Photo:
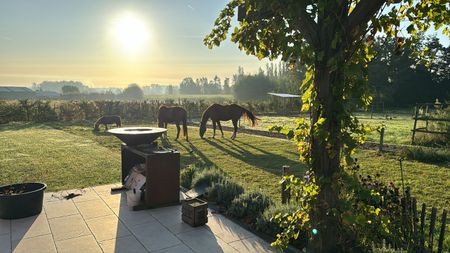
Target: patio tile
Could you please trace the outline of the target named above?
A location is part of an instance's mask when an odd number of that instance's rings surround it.
[[[248,238],[243,240],[237,241],[230,243],[231,246],[237,250],[242,253],[251,253],[255,252],[268,253],[283,252],[273,247],[271,247],[269,243],[257,237],[251,237],[253,238]]]
[[[3,234],[5,235],[0,235],[0,253],[10,253],[11,251],[11,239],[9,234]]]
[[[42,212],[41,214],[34,216],[21,219],[11,220],[11,227],[12,241],[15,241],[27,238],[29,238],[48,234],[52,234],[51,233],[48,222],[46,218],[45,212]]]
[[[55,253],[57,252],[51,235],[44,235],[36,237],[30,238],[29,238],[18,241],[15,242],[13,246],[13,253],[31,253],[29,252],[36,253]]]
[[[10,234],[11,232],[11,221],[9,220],[4,219],[0,219],[0,235]]]
[[[181,205],[176,205],[172,206],[164,207],[160,208],[152,209],[149,210],[152,216],[156,218],[157,219],[163,219],[168,217],[181,216]]]
[[[114,212],[125,225],[129,227],[136,225],[152,222],[156,221],[154,217],[152,216],[148,210],[134,211],[129,210],[127,206],[122,206],[122,207],[115,209],[113,209]]]
[[[184,244],[182,244],[172,247],[156,251],[153,252],[155,253],[188,253],[192,252],[193,253],[193,251],[188,247]]]
[[[148,251],[138,242],[134,236],[125,236],[127,237],[123,237],[104,241],[100,242],[99,244],[102,249],[104,253],[147,253]]]
[[[100,196],[103,201],[112,209],[118,209],[123,206],[124,207],[128,206],[127,205],[126,200],[126,195],[124,194],[114,194],[112,195],[102,195]]]
[[[236,250],[232,247],[219,238],[214,236],[211,232],[205,229],[201,229],[199,230],[195,230],[183,233],[177,235],[185,244],[198,253],[211,253],[218,252],[216,253],[229,252],[236,252]]]
[[[57,241],[74,238],[82,236],[91,235],[91,234],[86,224],[80,214],[64,217],[56,218],[49,221],[50,226],[54,237],[54,240]]]
[[[97,194],[101,196],[104,195],[106,196],[111,195],[111,188],[114,188],[122,186],[122,184],[120,183],[115,183],[113,184],[103,185],[92,187],[92,188]]]
[[[150,251],[154,251],[162,249],[171,247],[180,244],[182,242],[169,231],[159,223],[156,220],[155,222],[143,224],[131,227],[130,230],[143,245],[146,249]]]
[[[52,201],[54,202],[49,202],[44,205],[48,219],[51,219],[59,217],[74,215],[79,213],[78,210],[72,201]]]
[[[79,210],[81,214],[85,220],[109,215],[113,214],[112,210],[100,199],[96,199],[98,200],[92,200],[76,203],[75,203]]]
[[[114,215],[109,215],[111,216],[107,216],[91,219],[86,222],[95,237],[98,242],[102,241],[130,235],[130,233],[128,230],[118,218],[118,217]]]
[[[190,231],[197,229],[201,229],[203,227],[193,227],[186,223],[182,221],[181,215],[181,211],[168,215],[160,215],[156,217],[154,217],[170,231],[175,234],[177,234]]]
[[[208,218],[208,222],[206,225],[212,233],[219,237],[227,243],[240,240],[247,238],[254,237],[254,234],[241,227],[235,223],[223,216],[218,214],[214,214]]]
[[[58,253],[102,253],[102,251],[92,235],[88,236],[85,236],[56,242],[56,246],[58,250]]]
[[[68,193],[81,194],[80,196],[75,197],[72,199],[75,203],[92,200],[99,200],[100,198],[96,192],[91,188],[89,187],[90,188],[76,189],[72,190],[68,190]]]
[[[44,195],[44,204],[48,202],[61,201],[65,201],[64,196],[68,195],[66,191],[61,191],[59,192],[45,192]]]

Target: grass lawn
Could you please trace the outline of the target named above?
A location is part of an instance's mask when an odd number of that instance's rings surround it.
[[[377,126],[385,125],[385,133],[384,142],[394,144],[411,144],[411,131],[414,122],[411,115],[404,113],[391,113],[387,120],[385,115],[378,114],[374,114],[372,118],[370,117],[370,113],[358,113],[357,116],[362,123],[374,129],[368,136],[368,141],[379,142],[380,135],[376,130]],[[296,117],[278,116],[260,116],[260,120],[255,128],[259,130],[266,130],[273,125],[282,125],[291,128],[295,127],[295,121]],[[251,128],[247,122],[243,121],[242,120],[241,125],[247,128]],[[231,123],[223,125],[231,126]],[[308,117],[306,114],[302,117]]]
[[[0,184],[37,180],[47,182],[50,191],[117,182],[120,178],[120,140],[104,132],[94,133],[91,126],[54,124],[47,125],[15,123],[0,126],[0,141],[6,144],[0,145]],[[281,165],[289,165],[295,174],[299,175],[306,169],[298,160],[295,144],[285,140],[240,134],[235,141],[229,140],[231,132],[225,132],[226,138],[207,139],[203,140],[198,138],[198,128],[190,128],[190,143],[184,140],[174,141],[175,127],[169,127],[169,140],[164,143],[180,151],[182,167],[195,163],[214,165],[222,169],[246,188],[259,189],[275,199],[279,199],[280,188],[279,183]],[[449,206],[450,170],[448,164],[439,166],[406,160],[404,164],[405,184],[411,186],[413,195],[417,196],[419,201],[442,208]],[[386,182],[392,181],[400,186],[400,171],[396,157],[388,154],[378,155],[375,151],[359,150],[356,155],[360,160],[363,173],[374,174],[379,173]],[[212,136],[209,129],[205,136]]]

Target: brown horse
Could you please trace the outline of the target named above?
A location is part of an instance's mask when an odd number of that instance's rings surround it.
[[[103,124],[105,127],[107,131],[108,129],[108,124],[116,124],[117,127],[121,127],[121,117],[116,115],[110,115],[108,116],[103,116],[98,119],[95,123],[94,128],[95,131],[98,131],[99,129],[100,124]]]
[[[183,133],[186,139],[187,140],[188,140],[187,119],[187,112],[184,108],[176,106],[173,107],[169,106],[161,105],[158,111],[158,126],[161,127],[167,128],[167,124],[170,123],[175,123],[177,128],[177,134],[176,141],[179,137],[180,131],[180,125],[178,124],[182,123],[183,127]]]
[[[242,116],[246,116],[246,118],[250,120],[254,127],[257,121],[259,119],[255,117],[253,113],[244,108],[240,106],[235,104],[225,105],[213,104],[207,108],[204,112],[202,116],[200,127],[200,136],[202,139],[206,130],[206,124],[209,118],[211,118],[213,125],[213,138],[215,137],[216,125],[218,125],[220,130],[223,138],[223,133],[220,121],[227,121],[231,120],[234,127],[234,131],[231,139],[235,139],[238,127],[238,121]]]

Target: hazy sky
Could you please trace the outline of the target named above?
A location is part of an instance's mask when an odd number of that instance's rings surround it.
[[[211,78],[216,74],[223,78],[232,76],[237,70],[238,66],[243,66],[246,72],[256,72],[259,66],[264,66],[266,62],[260,62],[253,56],[248,56],[238,50],[236,43],[225,42],[221,47],[210,50],[202,43],[203,37],[210,31],[219,12],[226,4],[227,0],[148,0],[144,1],[82,0],[72,1],[50,0],[1,0],[0,5],[0,85],[28,85],[45,80],[78,80],[97,87],[114,86],[123,86],[134,82],[144,85],[153,83],[178,84],[182,78],[189,76],[194,78],[204,76]]]

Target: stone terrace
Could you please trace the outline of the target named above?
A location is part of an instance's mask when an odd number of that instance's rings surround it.
[[[67,253],[102,253],[115,253],[128,252],[132,253],[151,252],[167,253],[172,252],[203,252],[207,253],[220,252],[276,252],[268,243],[219,214],[209,211],[208,223],[204,226],[194,228],[182,222],[181,217],[181,205],[141,211],[130,211],[126,205],[126,197],[124,192],[111,195],[110,188],[115,185],[105,185],[85,189],[45,194],[43,213],[37,216],[15,220],[0,220],[0,253],[50,253],[54,252]],[[69,200],[62,198],[69,193],[82,193],[82,195]]]

